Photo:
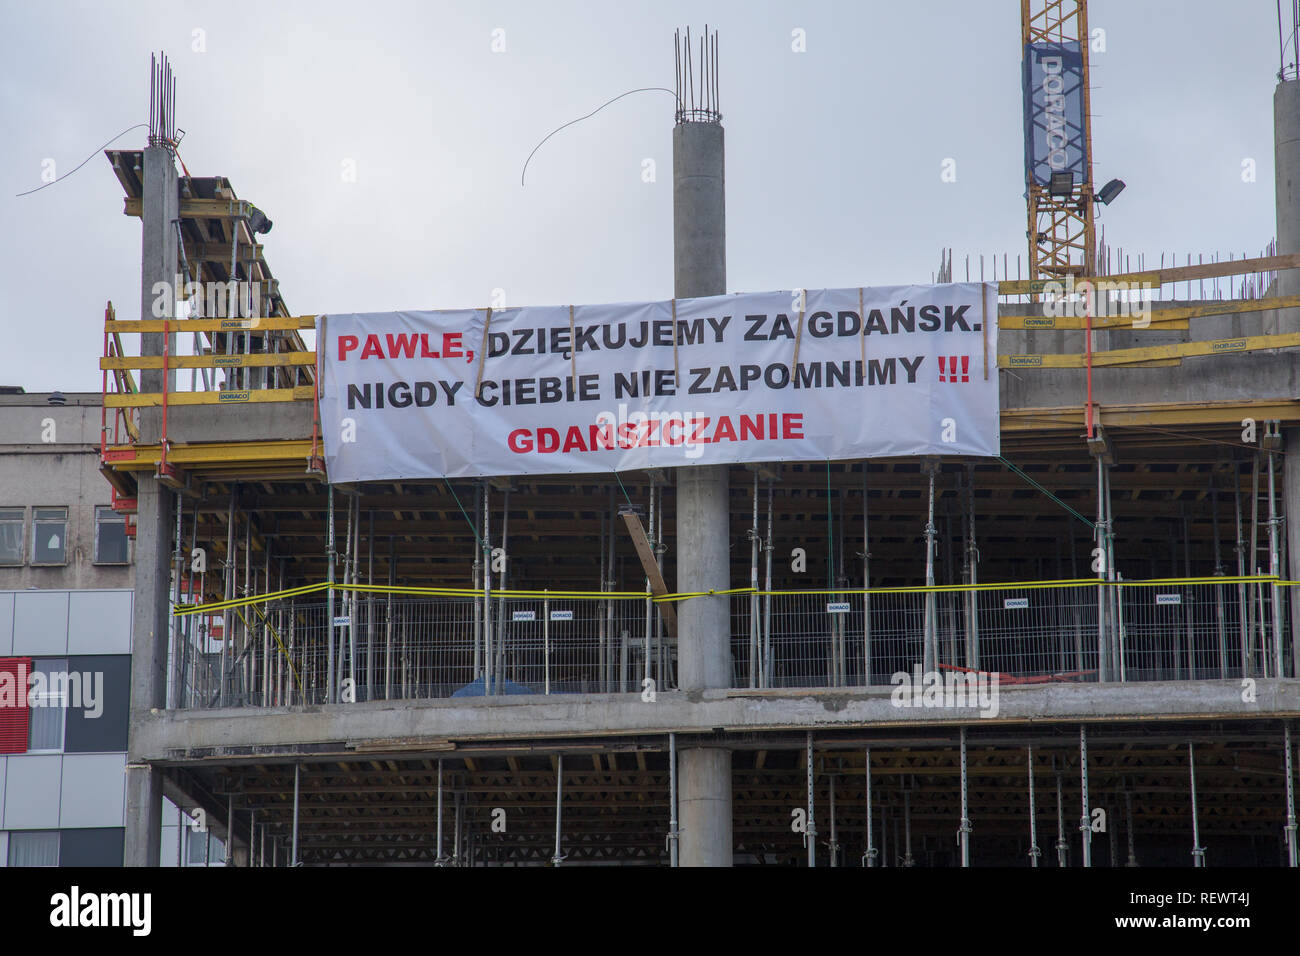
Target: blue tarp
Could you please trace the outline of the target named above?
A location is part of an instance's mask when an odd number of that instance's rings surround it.
[[[486,692],[489,688],[485,676],[480,676],[479,678],[453,692],[452,697],[465,697],[486,696]],[[502,695],[531,694],[535,692],[526,686],[506,680],[494,679],[492,689]]]

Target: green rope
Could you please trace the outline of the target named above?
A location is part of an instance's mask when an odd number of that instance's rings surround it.
[[[444,476],[444,482],[451,493],[471,529],[471,532],[478,547],[483,549],[485,547],[477,532],[477,528],[469,517],[462,503],[448,480]]]
[[[1011,471],[1021,477],[1083,523],[1091,530],[1095,531],[1095,524],[1082,515],[1026,473],[1013,463],[999,455],[998,460],[1008,467]]]
[[[632,506],[632,501],[626,489],[621,480],[621,477],[618,472],[613,472],[614,475],[624,495],[626,501],[629,506]]]

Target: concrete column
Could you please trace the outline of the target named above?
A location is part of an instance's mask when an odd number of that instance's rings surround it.
[[[128,866],[160,866],[162,802],[162,772],[140,761],[136,741],[138,722],[154,708],[166,707],[166,668],[169,632],[168,608],[173,544],[173,495],[153,477],[141,475],[138,480],[130,718],[128,735],[127,800],[124,864]],[[142,318],[155,318],[155,299],[166,317],[174,317],[179,200],[174,159],[166,148],[151,146],[144,150],[143,230],[141,284]],[[143,393],[174,389],[175,372],[171,370],[165,382],[161,370],[143,370],[140,379]],[[161,428],[161,415],[157,409],[141,410],[142,441],[157,441]],[[162,355],[164,342],[163,333],[142,334],[142,355]]]
[[[139,761],[136,741],[139,724],[153,708],[165,707],[166,665],[169,629],[168,600],[172,546],[169,531],[172,512],[172,494],[154,478],[142,475],[138,480],[138,529],[136,542],[130,716],[128,735],[127,800],[124,865],[131,866],[160,866],[162,810],[162,772]]]
[[[732,802],[731,751],[720,747],[691,747],[679,749],[680,858],[679,865],[685,867],[728,867],[732,865]]]
[[[1286,80],[1277,85],[1274,96],[1275,162],[1275,183],[1277,254],[1282,255],[1300,252],[1300,80]],[[1274,313],[1277,317],[1274,323],[1266,322],[1265,331],[1282,333],[1300,331],[1300,309],[1286,309]],[[1278,294],[1283,296],[1300,294],[1300,270],[1282,270],[1278,276]]]
[[[151,145],[143,150],[143,158],[141,309],[141,319],[159,318],[154,312],[161,311],[168,318],[175,318],[175,287],[178,276],[178,250],[177,221],[179,217],[178,183],[174,157],[166,148]],[[161,416],[158,409],[142,409],[141,420],[142,441],[152,443],[158,440]],[[142,370],[140,374],[141,392],[163,392],[163,374],[161,370]],[[163,333],[141,334],[141,355],[158,356],[163,354]],[[175,371],[168,370],[168,390],[175,388]],[[175,333],[171,337],[170,352],[175,355]],[[158,283],[166,283],[165,291]]]
[[[726,294],[725,239],[724,132],[720,123],[685,122],[674,127],[674,252],[675,298],[686,298]],[[727,466],[680,467],[677,472],[677,558],[679,591],[724,590],[730,587],[729,484]],[[681,866],[728,866],[732,865],[731,754],[725,747],[686,747],[679,754],[682,830],[680,860]],[[726,597],[700,597],[678,604],[678,678],[680,689],[691,692],[731,685],[730,616]]]

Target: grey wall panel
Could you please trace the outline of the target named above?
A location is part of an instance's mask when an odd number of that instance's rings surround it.
[[[124,829],[120,827],[86,829],[64,829],[60,835],[60,867],[122,867],[124,856]]]
[[[63,755],[43,755],[9,756],[8,763],[3,821],[0,825],[6,830],[27,829],[54,829],[59,827],[61,766]]]
[[[63,757],[60,826],[82,828],[123,826],[125,822],[124,778],[126,758],[123,754],[68,754]]]
[[[69,595],[67,591],[34,591],[14,593],[13,650],[14,655],[46,657],[63,657],[67,652]]]
[[[87,654],[129,654],[131,649],[132,600],[134,592],[122,590],[118,591],[83,591],[71,593],[69,602],[68,647],[67,652],[72,655]]]
[[[127,748],[128,730],[131,658],[126,655],[108,655],[104,656],[75,656],[67,658],[69,671],[82,674],[83,686],[87,675],[103,674],[97,704],[101,712],[97,719],[88,715],[94,712],[81,708],[71,708],[66,711],[65,753],[106,752],[125,752]],[[89,699],[83,697],[83,703],[89,703]]]

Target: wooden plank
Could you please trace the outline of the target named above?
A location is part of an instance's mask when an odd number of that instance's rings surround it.
[[[1131,366],[1169,362],[1174,364],[1186,357],[1300,347],[1300,333],[1285,334],[1253,336],[1216,340],[1195,341],[1126,349],[1094,352],[1092,356],[1093,367]],[[999,355],[999,368],[1085,368],[1085,356],[1081,354],[1044,354],[1040,355]]]
[[[1265,399],[1236,402],[1202,402],[1104,406],[1100,407],[1101,423],[1114,426],[1153,425],[1177,426],[1184,425],[1230,425],[1240,427],[1241,418],[1252,417],[1258,420],[1276,419],[1285,422],[1300,420],[1300,400],[1284,399]],[[1081,427],[1084,421],[1084,412],[1081,406],[1064,407],[1038,407],[1002,410],[1000,418],[1002,432],[1072,430]]]
[[[206,405],[285,402],[294,401],[312,401],[315,396],[315,386],[300,386],[295,388],[238,390],[195,392],[173,392],[168,395],[168,405]],[[163,393],[145,393],[132,395],[112,394],[104,395],[104,406],[112,408],[137,407],[161,407]]]
[[[316,361],[316,352],[282,352],[278,353],[246,353],[230,355],[191,355],[170,356],[166,365],[172,369],[201,369],[235,367],[259,367],[314,366]],[[101,357],[100,369],[163,369],[163,360],[162,356]]]
[[[234,219],[248,219],[252,203],[245,200],[211,199],[190,198],[180,200],[180,218],[197,219],[215,218]],[[124,213],[129,216],[142,217],[142,199],[138,197],[127,197],[124,201]]]
[[[639,516],[631,512],[624,512],[622,516],[646,575],[650,583],[652,593],[657,597],[668,593],[662,574]],[[676,622],[675,609],[671,602],[660,602],[658,606],[669,636],[676,637]]]
[[[1188,320],[1222,315],[1261,312],[1300,307],[1300,295],[1292,296],[1229,300],[1163,309],[1150,309],[1148,325],[1137,324],[1131,315],[1097,316],[1092,319],[1093,329],[1120,328],[1139,330],[1147,328],[1165,330],[1190,328]],[[1059,330],[1081,330],[1086,328],[1085,319],[1074,316],[1051,317],[1047,316],[1000,316],[998,320],[1000,330],[1046,331]]]
[[[1186,266],[1094,277],[1092,281],[1156,286],[1179,282],[1244,274],[1300,268],[1300,253]],[[1029,280],[1005,280],[998,283],[998,295],[1040,294],[1047,283],[1064,283],[1060,278]],[[1082,280],[1076,280],[1076,287]]]

